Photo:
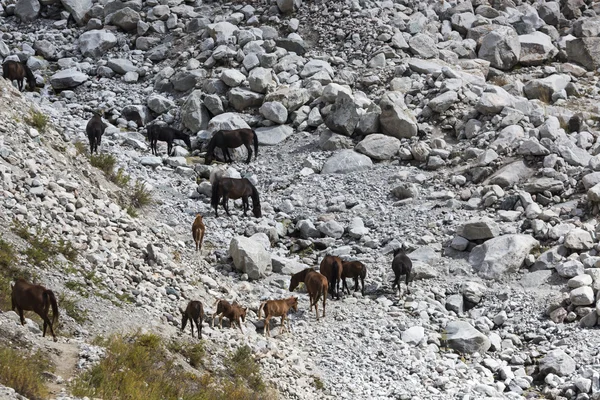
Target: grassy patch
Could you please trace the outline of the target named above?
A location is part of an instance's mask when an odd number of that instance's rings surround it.
[[[4,346],[0,348],[0,384],[10,387],[20,394],[32,400],[45,399],[49,394],[45,384],[43,373],[47,371],[52,370],[52,366],[47,358],[39,351],[32,354],[27,354],[27,351],[22,349],[16,350]]]
[[[96,154],[90,156],[90,164],[95,167],[101,170],[106,175],[109,177],[112,175],[117,162],[116,158],[110,154]]]
[[[67,315],[75,320],[78,324],[83,324],[89,320],[88,312],[79,305],[76,299],[63,293],[59,293],[58,303],[65,311]]]
[[[128,184],[131,178],[129,175],[125,174],[124,170],[121,167],[117,172],[116,174],[112,175],[109,179],[118,186],[121,187],[126,187]]]
[[[137,180],[130,194],[130,204],[135,208],[141,208],[148,205],[152,204],[152,197],[150,191],[146,187],[144,183]]]
[[[49,238],[52,236],[38,227],[34,233],[31,233],[29,229],[21,222],[14,220],[11,229],[15,234],[28,242],[28,247],[21,253],[26,256],[28,262],[33,265],[37,265],[45,262],[61,254],[70,262],[76,262],[79,253],[77,249],[73,247],[72,243],[61,238],[55,243]]]
[[[77,293],[83,297],[88,298],[90,290],[86,284],[76,281],[72,280],[65,283],[65,287]]]
[[[316,389],[320,390],[324,390],[324,384],[320,378],[316,376],[314,376],[313,379],[313,383]]]
[[[25,122],[29,125],[35,128],[39,131],[43,133],[46,129],[49,121],[49,119],[46,115],[31,108],[30,111],[29,116],[25,117]]]
[[[4,310],[10,309],[11,305],[11,295],[10,282],[18,278],[23,278],[28,280],[32,280],[32,275],[29,271],[22,269],[17,266],[18,262],[18,256],[16,251],[12,245],[4,240],[0,236],[0,308]]]
[[[202,342],[194,343],[186,343],[178,341],[174,341],[169,344],[168,349],[175,353],[181,354],[189,363],[192,367],[197,368],[201,366],[205,355],[205,351],[204,346]]]
[[[85,142],[80,141],[78,141],[74,143],[77,155],[86,155],[86,154],[88,147]]]
[[[258,367],[249,348],[244,346],[227,358],[226,372],[220,373],[199,372],[195,373],[186,372],[183,367],[177,364],[168,350],[186,354],[191,363],[201,364],[204,354],[204,347],[200,345],[184,345],[180,343],[171,343],[166,347],[158,336],[150,334],[138,334],[131,336],[113,336],[99,344],[106,348],[106,356],[96,365],[73,381],[71,388],[74,396],[100,397],[104,399],[185,400],[263,400],[276,398],[267,391],[263,382],[253,382],[255,389],[243,383],[259,375]],[[249,374],[244,377],[238,374]]]

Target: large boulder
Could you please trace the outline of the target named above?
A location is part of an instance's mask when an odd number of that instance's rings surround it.
[[[402,93],[396,92],[388,92],[383,95],[379,104],[381,108],[380,121],[381,128],[383,133],[400,139],[405,138],[410,138],[417,135],[418,132],[416,119],[412,111],[407,108]]]
[[[263,104],[264,95],[247,89],[238,88],[234,88],[229,91],[228,95],[228,99],[231,105],[234,109],[238,111],[242,111],[248,108],[253,107],[259,107]]]
[[[588,17],[580,19],[573,24],[573,34],[577,37],[596,37],[600,35],[600,17]]]
[[[497,26],[495,29],[483,36],[479,50],[478,57],[484,60],[489,61],[491,66],[503,70],[509,70],[516,65],[519,60],[521,49],[519,38],[516,31],[510,26]]]
[[[515,98],[505,90],[499,87],[492,87],[480,96],[478,103],[476,105],[476,109],[481,113],[487,115],[494,115],[499,113],[506,107],[513,107],[515,103]]]
[[[400,148],[401,144],[400,140],[394,137],[381,134],[372,134],[365,137],[355,148],[355,150],[376,160],[388,160],[397,154]]]
[[[585,37],[583,38],[579,38],[572,40],[566,42],[566,48],[568,60],[580,64],[590,71],[595,70],[600,67],[600,37]]]
[[[293,132],[293,128],[288,125],[277,125],[277,126],[257,128],[255,131],[260,145],[275,145],[280,143],[287,139]]]
[[[107,63],[107,67],[113,70],[116,74],[124,75],[128,72],[136,71],[137,68],[130,60],[121,58],[110,58]]]
[[[588,250],[592,248],[594,244],[594,240],[589,232],[580,228],[570,230],[565,236],[564,241],[564,246],[569,249],[576,250]]]
[[[88,75],[77,70],[73,68],[71,69],[61,70],[50,77],[50,83],[52,87],[56,90],[62,90],[67,89],[74,88],[80,85],[85,82],[89,79]]]
[[[370,158],[352,150],[341,150],[336,153],[327,160],[323,166],[321,173],[324,174],[339,173],[343,174],[358,171],[368,170],[373,164]]]
[[[490,340],[484,335],[467,322],[461,321],[453,321],[448,323],[442,336],[442,340],[446,342],[449,347],[463,354],[484,353],[490,348],[491,344]]]
[[[442,113],[448,110],[452,105],[458,101],[458,94],[454,91],[450,90],[439,95],[432,99],[428,104],[429,108],[433,111],[438,113]]]
[[[216,116],[211,119],[208,124],[207,130],[214,132],[221,130],[246,129],[250,127],[243,118],[241,114],[230,112],[226,113],[223,113]]]
[[[469,240],[485,240],[497,237],[500,233],[499,227],[495,221],[487,217],[470,220],[462,225],[458,232],[459,235]]]
[[[276,4],[280,11],[284,14],[292,13],[293,11],[301,6],[302,2],[302,0],[277,0]]]
[[[126,105],[121,111],[121,116],[128,121],[134,121],[137,125],[139,127],[145,126],[151,119],[150,111],[147,106],[141,105]]]
[[[303,88],[294,88],[286,86],[280,86],[273,92],[267,94],[265,98],[265,102],[277,101],[284,105],[288,111],[290,113],[296,110],[311,100],[310,94],[308,90]]]
[[[15,7],[14,12],[17,17],[23,22],[30,22],[34,20],[38,17],[41,7],[39,0],[18,0]]]
[[[83,56],[88,57],[96,58],[100,57],[117,44],[117,37],[112,33],[105,30],[92,30],[79,35],[79,48]]]
[[[348,136],[352,136],[360,118],[355,104],[351,98],[345,94],[341,93],[332,107],[330,112],[325,119],[325,124],[331,131]]]
[[[162,114],[175,107],[175,103],[171,100],[159,94],[153,93],[147,99],[147,104],[148,108],[158,114]]]
[[[106,17],[109,23],[118,27],[127,32],[131,32],[137,29],[137,25],[141,18],[140,14],[136,11],[129,7],[125,7],[121,9]]]
[[[410,38],[408,44],[413,55],[414,55],[422,59],[427,59],[436,58],[439,54],[435,41],[429,35],[420,33]]]
[[[77,24],[81,26],[85,24],[87,21],[86,15],[93,5],[92,0],[60,0],[63,6],[71,15],[74,19]]]
[[[572,374],[576,369],[576,364],[572,357],[567,354],[561,349],[555,349],[547,353],[539,362],[539,371],[542,376],[552,373],[559,376],[567,376]]]
[[[565,89],[567,85],[571,80],[570,74],[554,74],[544,78],[530,80],[524,87],[524,92],[527,98],[532,99],[538,99],[548,103],[552,101],[552,95]]]
[[[182,122],[185,126],[193,132],[197,132],[201,130],[207,129],[210,117],[208,111],[204,105],[202,97],[202,91],[196,90],[190,94],[181,108]]]
[[[469,262],[482,278],[499,280],[505,273],[514,272],[518,270],[531,250],[539,246],[539,241],[528,235],[510,234],[497,237],[489,240],[473,249],[469,257]]]
[[[250,279],[259,279],[266,276],[272,269],[271,256],[265,249],[261,243],[246,237],[240,236],[236,236],[231,240],[229,251],[237,270],[241,271],[247,274]]]
[[[259,109],[260,114],[267,119],[278,124],[284,124],[287,120],[288,116],[288,112],[286,108],[279,102],[274,101],[272,102],[267,102],[263,103]]]
[[[539,65],[549,60],[552,60],[558,53],[558,49],[553,45],[551,37],[541,32],[537,31],[529,34],[519,36],[519,40],[521,47],[519,59],[519,63],[526,66]]]
[[[276,83],[273,77],[273,71],[268,68],[257,67],[252,70],[249,75],[248,79],[249,85],[251,90],[258,93],[266,93],[276,87]]]

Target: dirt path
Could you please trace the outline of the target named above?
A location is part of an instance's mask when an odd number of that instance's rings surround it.
[[[45,343],[47,353],[50,354],[52,361],[55,366],[54,375],[58,378],[49,382],[47,386],[52,399],[59,394],[60,394],[63,389],[66,391],[69,379],[75,376],[79,352],[79,344],[71,341],[67,338],[67,342],[49,342]]]

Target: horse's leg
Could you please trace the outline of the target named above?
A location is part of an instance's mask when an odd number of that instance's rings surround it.
[[[182,325],[181,331],[183,332],[187,324],[188,319],[186,315],[184,315]]]
[[[252,150],[250,145],[248,144],[244,144],[245,148],[246,147],[248,155],[246,162],[248,164],[250,163],[252,154]]]
[[[361,293],[364,297],[364,279],[361,275]]]
[[[197,328],[198,332],[198,339],[202,339],[202,320],[200,318],[195,321],[196,323]]]
[[[231,155],[227,146],[226,146],[222,148],[222,151],[224,155],[226,163],[227,162],[233,162],[233,159]]]
[[[323,300],[323,319],[325,316],[325,309],[327,296],[324,293]]]
[[[17,306],[17,308],[20,318],[21,324],[24,325],[25,323],[24,314],[24,310],[21,308]]]
[[[168,156],[171,156],[172,155],[173,143],[172,141],[167,141],[167,150]]]
[[[243,335],[244,333],[244,331],[241,324],[242,323],[242,319],[243,318],[239,317],[237,322],[238,324],[238,326],[239,328],[242,333]]]
[[[223,205],[228,216],[231,216],[228,207],[228,199],[227,195],[224,195],[223,198]]]
[[[221,313],[219,316],[219,326],[221,330],[222,328],[222,323],[224,315],[224,313]]]
[[[249,204],[248,197],[246,196],[242,196],[243,210],[243,215],[246,216],[247,216],[247,211],[249,208]]]
[[[192,339],[194,336],[194,322],[193,317],[190,322],[191,332]]]
[[[318,300],[316,296],[315,297],[314,302],[314,306],[316,314],[316,320],[319,321],[318,304]]]
[[[280,333],[282,333],[286,331],[285,324],[285,315],[286,314],[282,315],[281,320],[281,328]]]
[[[199,251],[201,251],[203,239],[205,231],[203,230],[201,230],[201,233],[199,243]]]
[[[264,330],[265,331],[264,334],[265,337],[270,337],[270,329],[269,327],[270,315],[266,315],[265,317]]]

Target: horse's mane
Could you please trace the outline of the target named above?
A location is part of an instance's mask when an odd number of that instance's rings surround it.
[[[216,141],[217,135],[222,131],[217,131],[210,139],[206,150],[208,154],[211,154],[213,152],[216,145]]]

